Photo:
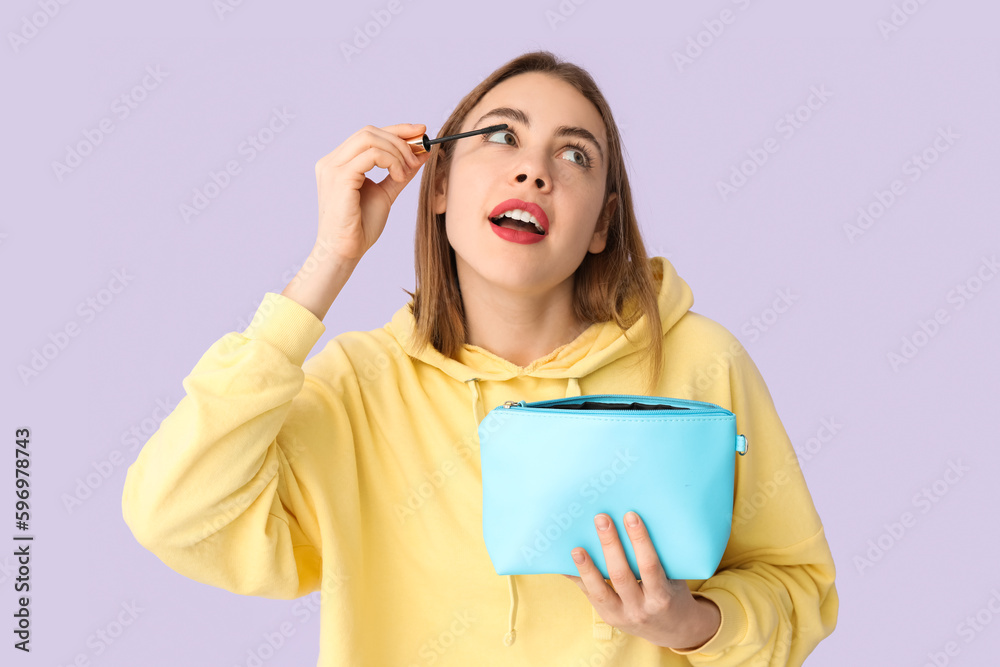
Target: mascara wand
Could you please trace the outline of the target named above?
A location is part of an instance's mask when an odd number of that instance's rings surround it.
[[[426,152],[430,152],[431,145],[460,138],[482,134],[507,128],[508,124],[499,124],[480,129],[435,139],[431,139],[425,134],[420,138],[409,140],[407,142],[415,154],[420,154]]]

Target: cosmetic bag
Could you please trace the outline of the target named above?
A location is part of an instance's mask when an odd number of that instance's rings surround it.
[[[745,437],[736,433],[736,415],[720,406],[706,402],[664,397],[620,394],[593,394],[538,402],[510,401],[491,410],[479,425],[483,497],[483,530],[486,549],[498,575],[557,573],[579,576],[579,571],[571,556],[572,549],[583,546],[605,578],[610,578],[593,518],[598,512],[610,515],[635,578],[642,579],[624,522],[625,512],[635,511],[645,525],[668,579],[707,579],[716,572],[729,539],[733,514],[735,454],[746,455],[749,446]]]

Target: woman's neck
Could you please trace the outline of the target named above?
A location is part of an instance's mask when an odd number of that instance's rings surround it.
[[[578,320],[573,311],[573,277],[547,292],[534,295],[516,294],[490,284],[467,285],[463,290],[463,305],[468,335],[467,343],[484,349],[516,365],[523,367],[577,338],[589,325]]]

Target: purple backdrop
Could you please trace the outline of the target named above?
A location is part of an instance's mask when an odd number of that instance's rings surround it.
[[[992,665],[1000,643],[1000,575],[996,574],[997,453],[988,416],[996,412],[998,270],[997,181],[1000,53],[996,3],[857,0],[835,3],[741,0],[702,3],[508,2],[501,5],[383,0],[359,4],[225,0],[163,3],[12,0],[3,9],[3,218],[0,222],[0,268],[6,290],[2,430],[11,467],[16,428],[31,429],[31,654],[12,649],[11,620],[17,605],[13,473],[4,474],[0,510],[10,519],[0,552],[0,600],[7,640],[0,653],[3,664],[91,665],[247,665],[263,652],[266,666],[316,664],[319,615],[303,603],[237,596],[178,576],[134,541],[120,514],[124,470],[183,392],[181,381],[215,339],[244,327],[266,291],[281,292],[311,249],[317,222],[315,163],[362,126],[423,121],[433,137],[456,102],[494,68],[519,53],[543,47],[590,70],[611,101],[626,146],[636,205],[650,253],[667,256],[695,293],[695,309],[736,333],[760,368],[799,457],[838,565],[839,623],[808,661],[809,665]],[[413,286],[412,252],[418,175],[396,201],[385,231],[327,315],[325,341],[341,332],[382,327]],[[208,191],[207,206],[187,220],[180,209]],[[210,185],[231,160],[240,168],[221,189]],[[274,633],[285,633],[274,656],[262,648]]]

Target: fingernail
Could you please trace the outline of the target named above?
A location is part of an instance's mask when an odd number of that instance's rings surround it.
[[[635,512],[629,511],[625,516],[625,521],[628,526],[633,527],[638,526],[638,518]]]
[[[602,514],[597,516],[595,521],[597,526],[599,530],[607,530],[610,526],[610,522],[607,516]]]
[[[580,564],[584,561],[584,557],[583,552],[575,549],[572,553],[572,557],[574,561],[578,564]]]

